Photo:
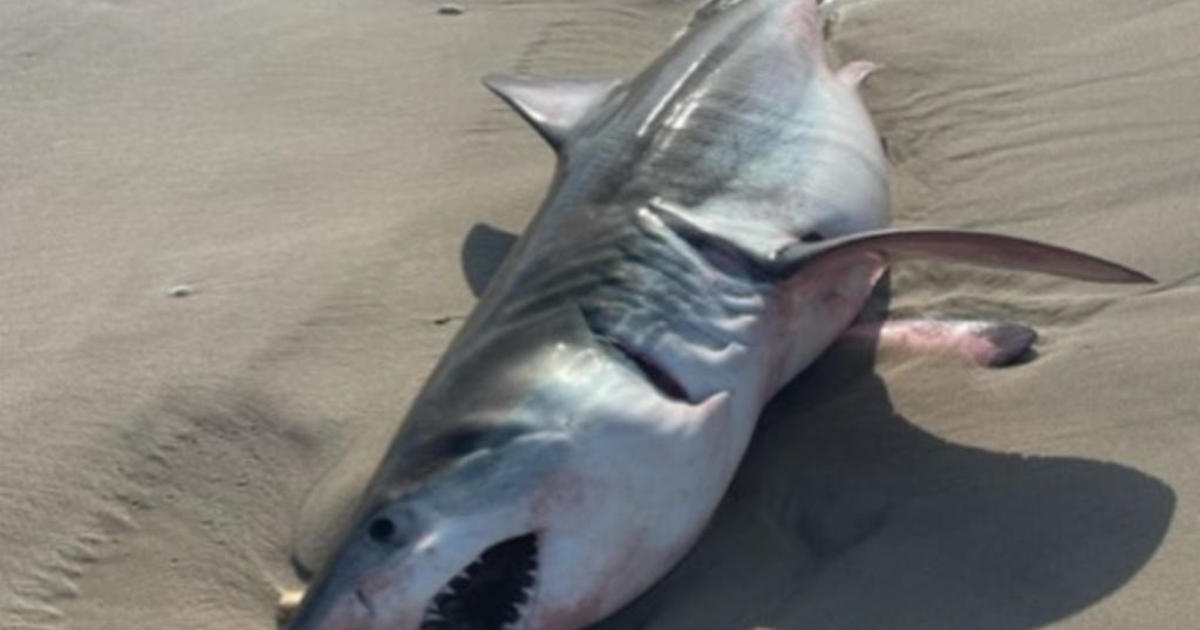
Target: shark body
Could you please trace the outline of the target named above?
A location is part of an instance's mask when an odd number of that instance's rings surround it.
[[[1145,281],[1140,273],[1078,252],[999,235],[940,229],[890,230],[887,168],[878,138],[855,87],[874,66],[856,61],[836,71],[826,66],[814,0],[717,0],[704,5],[664,54],[631,80],[489,77],[484,81],[543,134],[560,156],[553,186],[539,211],[416,399],[363,498],[357,517],[290,623],[291,630],[571,630],[597,621],[637,596],[665,574],[693,545],[732,480],[765,402],[831,344],[854,320],[886,265],[907,256],[936,257],[1108,282]]]

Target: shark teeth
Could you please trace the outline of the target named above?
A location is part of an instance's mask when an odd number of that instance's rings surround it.
[[[532,603],[537,574],[537,535],[531,533],[503,541],[487,549],[477,558],[451,579],[436,593],[427,607],[420,626],[420,630],[517,630],[523,626]]]

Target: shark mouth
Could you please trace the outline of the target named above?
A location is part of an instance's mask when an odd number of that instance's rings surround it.
[[[532,533],[503,541],[486,549],[472,562],[440,589],[426,609],[419,630],[514,630],[520,627],[530,607],[538,569],[537,534]]]

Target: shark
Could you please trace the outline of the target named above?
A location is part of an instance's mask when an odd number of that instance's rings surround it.
[[[286,623],[289,630],[573,630],[601,620],[644,592],[681,560],[701,534],[735,474],[765,403],[852,327],[882,274],[893,264],[916,257],[1111,283],[1150,282],[1151,278],[1133,269],[1064,247],[992,233],[942,228],[890,228],[888,161],[857,87],[877,66],[866,60],[831,68],[822,49],[820,13],[815,0],[709,0],[655,61],[631,79],[489,75],[483,82],[543,136],[558,156],[554,179],[541,208],[512,249],[412,403],[333,552]],[[915,346],[954,349],[985,365],[1007,362],[1033,341],[1029,328],[1000,322],[899,321],[877,324],[871,334]]]

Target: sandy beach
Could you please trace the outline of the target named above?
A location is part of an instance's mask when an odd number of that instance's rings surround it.
[[[532,217],[553,172],[553,152],[478,81],[487,72],[629,76],[657,55],[699,2],[695,0],[464,0],[462,15],[444,15],[428,0],[149,2],[134,0],[13,0],[0,5],[0,627],[6,630],[275,629],[276,601],[329,553],[330,536],[373,470],[412,397],[475,301],[469,280],[493,267],[503,249],[479,224],[518,233]],[[1159,279],[1153,287],[1117,287],[942,264],[905,264],[891,273],[887,309],[900,313],[1018,321],[1039,330],[1036,359],[1007,369],[981,370],[951,356],[880,355],[858,343],[840,343],[772,402],[727,497],[697,548],[660,585],[598,627],[606,629],[963,630],[1189,628],[1200,618],[1200,218],[1200,1],[844,0],[828,7],[827,49],[834,60],[871,59],[884,67],[865,84],[864,97],[888,149],[896,224],[971,227],[1049,241],[1126,263]]]

